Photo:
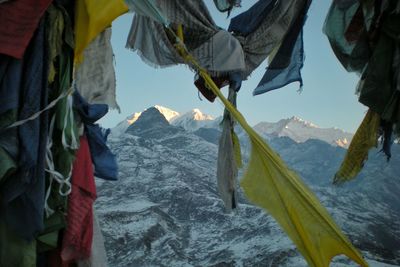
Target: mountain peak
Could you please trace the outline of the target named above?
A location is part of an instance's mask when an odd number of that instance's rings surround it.
[[[293,116],[287,120],[289,125],[290,121],[291,122],[299,123],[304,125],[308,127],[316,128],[320,128],[318,126],[301,118],[296,116]]]
[[[207,127],[210,123],[212,124],[213,123],[215,119],[210,115],[205,114],[201,112],[198,108],[195,108],[188,112],[183,114],[183,115],[175,117],[171,122],[173,125],[182,127],[187,130],[192,132],[197,130],[202,127]]]
[[[154,109],[158,111],[166,120],[168,122],[169,122],[181,114],[175,111],[165,107],[159,105],[155,105],[141,112],[136,112],[129,116],[124,120],[120,122],[117,126],[113,128],[111,134],[113,137],[117,137],[123,134],[127,130],[129,126],[136,122],[142,114],[146,111],[150,109]]]
[[[175,111],[165,107],[159,105],[155,105],[147,109],[142,112],[137,112],[133,114],[127,118],[127,121],[129,125],[133,124],[141,115],[141,114],[149,109],[157,109],[165,118],[168,122],[180,115],[179,113]]]
[[[141,114],[136,121],[127,128],[126,132],[128,132],[135,135],[139,135],[145,132],[151,131],[152,130],[156,128],[161,128],[170,126],[169,125],[169,123],[165,117],[159,110],[158,108],[154,107],[150,107],[141,113]]]
[[[180,115],[179,113],[175,111],[165,107],[159,105],[155,105],[154,108],[155,108],[165,117],[168,122],[169,120],[169,122],[175,118]]]
[[[293,117],[287,119],[283,119],[275,123],[266,122],[262,122],[254,126],[255,130],[264,135],[274,137],[279,137],[286,136],[297,142],[304,142],[310,139],[316,139],[324,141],[330,144],[335,146],[348,147],[349,143],[353,136],[353,134],[345,132],[343,130],[336,128],[321,128],[314,124],[296,116],[291,116]]]
[[[210,115],[204,114],[200,109],[196,108],[186,113],[181,116],[180,116],[175,119],[192,119],[197,121],[214,120],[214,118]]]

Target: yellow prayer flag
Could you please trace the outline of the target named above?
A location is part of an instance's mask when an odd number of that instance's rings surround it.
[[[111,25],[112,21],[128,11],[128,7],[123,0],[77,0],[75,8],[75,63],[79,63],[82,62],[84,49],[86,48],[93,39],[107,27]]]
[[[311,190],[302,181],[294,172],[289,169],[283,161],[248,124],[241,113],[224,97],[205,70],[203,70],[191,56],[186,56],[186,60],[197,66],[202,76],[211,90],[218,96],[225,106],[250,137],[252,148],[250,161],[241,184],[248,199],[266,210],[272,215],[295,244],[309,265],[313,267],[328,267],[334,256],[343,254],[362,266],[369,266],[359,252],[342,232]]]
[[[340,168],[335,175],[334,180],[334,184],[342,183],[350,180],[357,176],[357,175],[361,170],[364,164],[368,157],[368,153],[370,149],[377,146],[378,136],[378,132],[380,124],[380,116],[376,113],[369,109],[361,124],[357,130],[354,136],[348,149],[345,157],[342,163]]]
[[[242,114],[226,99],[209,75],[187,51],[182,42],[177,47],[185,61],[193,66],[199,73],[213,93],[221,100],[225,107],[242,127],[249,136],[252,146],[250,161],[241,184],[247,197],[254,203],[267,210],[275,219],[295,244],[300,252],[311,267],[328,267],[333,257],[342,254],[347,256],[363,267],[368,265],[359,252],[342,232],[315,195],[293,171],[289,169],[283,161],[267,144],[246,121]]]

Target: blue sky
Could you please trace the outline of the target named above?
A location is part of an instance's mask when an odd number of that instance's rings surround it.
[[[253,96],[252,92],[265,72],[266,62],[261,65],[242,86],[238,96],[238,108],[251,125],[264,121],[274,122],[280,119],[297,116],[323,127],[336,127],[352,132],[356,130],[364,115],[366,108],[357,102],[357,97],[354,93],[358,79],[357,75],[347,73],[334,56],[326,37],[322,32],[323,23],[331,1],[316,1],[311,5],[308,18],[304,30],[305,53],[306,59],[302,73],[304,82],[303,91],[299,93],[297,83],[257,96]],[[193,83],[193,73],[185,66],[180,66],[158,69],[151,67],[142,61],[136,53],[125,48],[126,39],[129,31],[133,14],[126,14],[114,21],[112,41],[116,61],[117,93],[117,100],[121,109],[121,114],[112,109],[100,122],[104,127],[113,127],[132,113],[141,111],[156,104],[170,108],[181,113],[196,108],[216,117],[223,113],[223,105],[217,101],[210,103],[206,99],[200,100],[197,91]],[[217,24],[222,27],[227,28],[230,19],[216,10],[212,0],[204,0]],[[242,7],[235,10],[231,16],[247,10],[256,0],[242,0]]]

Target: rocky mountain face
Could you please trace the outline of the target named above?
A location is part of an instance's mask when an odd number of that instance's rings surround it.
[[[299,267],[307,265],[292,243],[270,215],[247,201],[239,188],[239,208],[231,214],[226,214],[216,188],[216,164],[219,129],[215,127],[202,127],[188,131],[181,125],[171,125],[158,108],[149,108],[121,134],[110,136],[109,145],[118,158],[120,177],[116,182],[98,181],[98,197],[96,206],[105,239],[110,266],[282,266]],[[391,162],[387,163],[385,157],[376,150],[371,152],[369,160],[357,179],[339,187],[331,185],[331,180],[345,153],[345,149],[317,139],[308,139],[303,143],[286,136],[279,137],[270,135],[267,141],[293,169],[301,176],[317,195],[343,230],[360,250],[372,266],[385,267],[400,266],[400,163],[400,147],[394,144]],[[336,257],[332,266],[357,266],[343,257]],[[240,134],[245,162],[250,148],[244,135]]]

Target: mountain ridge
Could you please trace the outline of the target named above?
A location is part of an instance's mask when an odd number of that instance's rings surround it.
[[[218,146],[195,133],[170,124],[157,109],[150,109],[119,137],[112,136],[109,140],[110,147],[118,158],[120,178],[118,182],[102,181],[98,183],[98,197],[96,206],[105,238],[106,247],[111,266],[208,266],[212,267],[261,266],[303,267],[308,266],[290,240],[268,213],[250,203],[238,187],[239,208],[232,214],[225,214],[223,204],[218,195],[216,181],[216,166]],[[312,139],[299,143],[286,136],[278,137],[270,136],[268,143],[314,192],[352,242],[374,267],[400,266],[400,217],[399,198],[400,148],[394,144],[391,163],[384,165],[386,159],[375,150],[371,151],[369,160],[357,179],[340,187],[332,186],[331,180],[345,153],[345,149],[320,140]],[[330,267],[351,267],[356,266],[344,257],[336,257]],[[244,145],[241,138],[243,161],[248,162],[249,146]]]
[[[292,117],[286,119],[282,119],[276,122],[258,122],[253,128],[265,138],[288,136],[293,140],[297,142],[304,142],[310,139],[316,139],[321,140],[333,145],[347,148],[353,136],[353,134],[335,127],[326,128],[322,128],[313,123],[293,115]],[[220,130],[220,124],[222,117],[215,118],[202,112],[196,108],[184,113],[180,113],[168,108],[157,105],[153,106],[164,116],[171,125],[181,127],[190,132],[200,132],[204,135],[206,130],[200,128],[202,128]],[[142,112],[135,112],[125,120],[121,122],[111,130],[112,135],[118,136],[125,132],[127,128],[139,118]],[[216,132],[213,130],[209,131],[212,132]]]

